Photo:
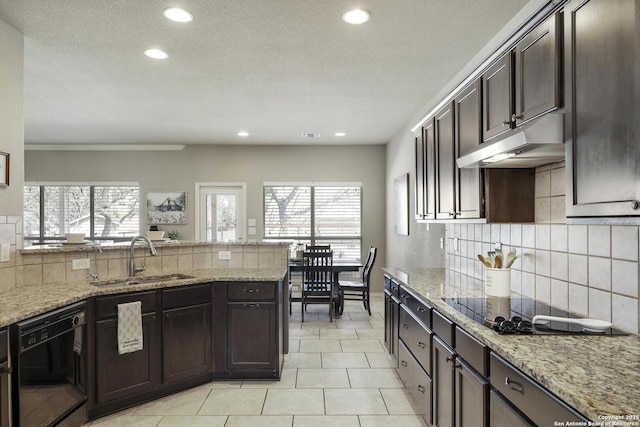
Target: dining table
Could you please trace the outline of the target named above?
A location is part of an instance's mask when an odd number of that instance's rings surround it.
[[[335,313],[334,317],[339,317],[341,306],[338,290],[339,277],[342,272],[358,272],[363,266],[362,262],[354,260],[334,258],[331,268],[333,275],[334,305]],[[296,272],[302,273],[304,270],[304,264],[302,260],[290,259],[289,262],[289,272],[290,290],[291,288],[291,273]],[[291,297],[291,302],[300,302],[300,298],[295,298]]]

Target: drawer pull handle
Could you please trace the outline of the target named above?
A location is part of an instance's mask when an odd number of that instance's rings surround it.
[[[244,304],[244,307],[247,308],[259,308],[260,306],[260,304]]]
[[[426,391],[425,387],[421,386],[423,385],[418,385],[417,388],[417,390],[421,392],[422,393],[424,393]]]
[[[0,374],[11,374],[12,372],[12,368],[7,366],[2,366],[4,367],[0,367]]]
[[[422,348],[424,349],[426,347],[425,343],[421,342],[417,342],[417,345]]]
[[[244,292],[247,293],[259,293],[259,289],[256,289],[250,288],[248,289],[244,289]]]
[[[418,307],[417,310],[417,311],[421,313],[425,313],[426,311],[426,309],[422,307]]]
[[[453,356],[447,356],[445,360],[447,361],[445,362],[452,362],[454,358]]]
[[[408,329],[409,325],[405,323],[403,323],[402,326],[404,329]]]
[[[513,390],[520,393],[520,394],[524,395],[524,390],[520,384],[511,380],[510,379],[509,377],[505,377],[505,385],[512,390]]]
[[[407,367],[408,365],[409,364],[405,361],[403,359],[400,363],[403,367]]]

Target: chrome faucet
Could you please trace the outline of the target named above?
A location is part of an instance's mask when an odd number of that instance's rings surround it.
[[[141,240],[147,243],[150,249],[151,256],[157,256],[157,251],[151,240],[146,236],[138,235],[140,236],[133,237],[130,246],[130,267],[129,274],[130,272],[130,277],[134,277],[137,272],[141,272],[145,270],[144,262],[142,262],[140,267],[135,267],[135,255],[134,246],[137,241]]]

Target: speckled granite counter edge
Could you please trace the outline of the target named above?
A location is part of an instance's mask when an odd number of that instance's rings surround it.
[[[4,327],[9,325],[72,303],[95,296],[115,294],[181,286],[187,286],[191,284],[220,281],[280,281],[287,275],[287,268],[260,268],[254,269],[240,268],[238,269],[221,269],[185,270],[180,273],[194,278],[161,282],[126,285],[95,286],[86,281],[58,282],[20,287],[3,293],[0,302],[0,327]]]
[[[385,266],[382,270],[392,276],[415,293],[421,296],[435,309],[484,343],[492,350],[507,360],[592,421],[602,421],[601,417],[611,415],[640,415],[640,354],[640,339],[637,335],[621,336],[544,336],[502,335],[471,320],[442,301],[441,297],[452,297],[461,293],[469,294],[469,290],[463,290],[448,283],[446,269],[419,269],[405,270]]]

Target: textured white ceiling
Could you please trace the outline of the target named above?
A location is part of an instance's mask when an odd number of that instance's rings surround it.
[[[25,34],[25,143],[80,144],[134,144],[157,143],[204,144],[248,143],[253,144],[385,144],[458,73],[525,4],[525,0],[69,0],[1,0],[0,19]],[[371,11],[372,21],[360,26],[349,26],[339,19],[344,11],[357,6]],[[167,6],[182,6],[194,14],[193,22],[186,24],[171,23],[161,13]],[[170,56],[166,61],[151,60],[142,54],[149,47],[163,48]],[[301,138],[301,132],[320,132],[321,137],[313,140]],[[235,136],[240,129],[251,133],[247,139]],[[332,136],[337,131],[347,132],[346,138]]]

